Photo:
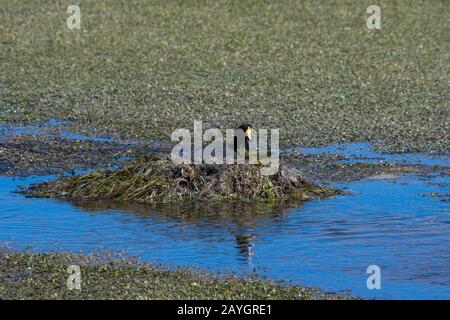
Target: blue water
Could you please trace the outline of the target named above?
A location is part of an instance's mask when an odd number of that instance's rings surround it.
[[[346,159],[339,161],[343,163],[354,163],[358,162],[371,163],[378,163],[413,164],[435,165],[446,166],[450,167],[450,157],[443,155],[434,155],[418,153],[389,154],[387,153],[381,153],[374,150],[369,143],[363,142],[355,142],[357,143],[339,144],[335,144],[324,147],[318,147],[302,148],[300,149],[301,153],[308,155],[314,155],[327,153],[340,155]]]
[[[59,131],[58,132],[58,138],[66,140],[81,140],[103,142],[114,142],[115,140],[110,137],[102,137],[90,136],[79,133],[76,133],[69,130],[65,129],[65,126],[70,125],[70,121],[65,121],[54,118],[51,118],[41,123],[21,124],[0,124],[0,139],[5,138],[8,136],[21,135],[37,135],[45,137],[49,137],[55,134],[55,130]],[[138,141],[130,139],[129,142]]]
[[[294,283],[319,287],[327,291],[350,293],[367,298],[410,298],[450,299],[450,204],[439,197],[430,196],[431,193],[450,194],[450,177],[437,174],[430,177],[418,175],[405,175],[389,180],[371,179],[336,185],[353,193],[326,200],[310,201],[296,208],[269,211],[255,215],[238,216],[231,214],[247,210],[242,208],[209,208],[210,214],[194,215],[176,214],[177,208],[151,208],[142,206],[125,209],[89,208],[53,199],[31,199],[12,192],[19,187],[51,177],[39,177],[19,179],[0,177],[0,244],[19,250],[93,252],[106,251],[121,252],[153,262],[167,263],[172,266],[184,265],[245,274],[255,271],[269,278],[286,280]],[[381,289],[369,290],[366,285],[368,265],[378,265],[381,269]],[[403,160],[415,162],[417,158],[403,155]]]

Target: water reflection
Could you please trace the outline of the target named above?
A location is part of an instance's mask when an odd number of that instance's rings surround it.
[[[286,209],[291,208],[299,207],[303,202],[293,201],[280,203],[226,202],[193,203],[177,204],[156,204],[152,205],[135,203],[113,203],[105,201],[71,201],[74,205],[84,210],[81,211],[93,215],[110,214],[112,210],[117,212],[121,212],[125,211],[144,222],[150,219],[157,219],[163,222],[178,222],[178,226],[185,224],[195,225],[200,228],[213,228],[217,232],[221,233],[225,232],[230,234],[234,238],[236,253],[241,261],[247,261],[249,266],[252,266],[253,248],[257,239],[257,232],[255,231],[260,224],[269,225],[276,225],[282,229]]]

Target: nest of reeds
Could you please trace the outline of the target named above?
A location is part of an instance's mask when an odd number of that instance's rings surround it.
[[[121,169],[96,172],[75,176],[63,176],[54,181],[31,185],[27,192],[28,196],[65,198],[77,200],[97,200],[130,201],[153,203],[165,203],[179,201],[242,199],[240,200],[268,200],[272,201],[294,199],[300,201],[327,197],[337,194],[338,190],[313,184],[305,179],[300,172],[285,165],[281,165],[277,173],[270,176],[260,175],[260,166],[247,164],[225,165],[177,165],[168,159],[152,157],[144,157],[136,160]]]

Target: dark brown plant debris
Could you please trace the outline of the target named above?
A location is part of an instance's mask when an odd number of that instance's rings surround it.
[[[272,201],[293,199],[298,200],[306,200],[326,197],[338,194],[338,190],[316,185],[306,180],[298,170],[281,165],[278,172],[271,176],[260,175],[261,166],[248,164],[242,165],[176,165],[170,159],[155,157],[142,157],[117,170],[106,170],[77,176],[61,177],[54,181],[32,185],[27,192],[28,196],[47,197],[54,197],[78,200],[100,200],[145,202],[150,203],[198,200],[265,200]]]

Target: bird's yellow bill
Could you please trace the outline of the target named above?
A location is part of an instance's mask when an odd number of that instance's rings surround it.
[[[248,128],[245,132],[245,136],[248,137],[249,140],[253,139],[252,138],[252,133],[253,129],[252,128]]]

